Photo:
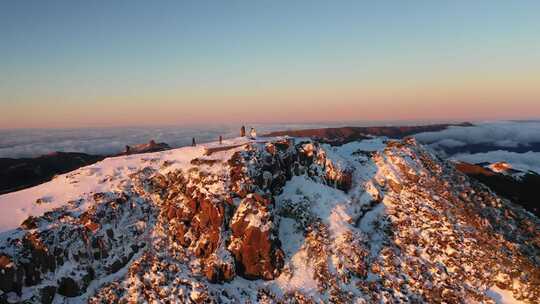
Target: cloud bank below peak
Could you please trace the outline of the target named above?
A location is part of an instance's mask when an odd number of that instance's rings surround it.
[[[477,124],[471,127],[462,127],[452,126],[445,130],[437,132],[428,132],[417,134],[416,138],[425,143],[432,145],[444,147],[456,147],[474,144],[488,144],[503,147],[511,147],[526,146],[531,144],[540,142],[540,121],[503,121],[501,122],[489,122]]]
[[[438,132],[424,132],[414,136],[423,143],[428,145],[440,153],[452,159],[473,163],[490,162],[490,163],[503,161],[507,162],[517,169],[524,171],[530,170],[540,173],[540,121],[500,121],[496,122],[491,122],[479,123],[469,127],[458,127],[454,126]]]

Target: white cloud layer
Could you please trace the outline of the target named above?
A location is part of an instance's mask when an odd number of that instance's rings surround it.
[[[126,145],[132,145],[146,143],[152,139],[158,142],[164,142],[173,147],[185,146],[191,144],[192,137],[196,138],[197,142],[217,141],[220,135],[226,138],[238,136],[240,127],[236,125],[221,125],[195,128],[191,127],[156,127],[134,128],[105,128],[83,129],[9,130],[0,130],[0,157],[20,158],[25,157],[33,157],[57,151],[68,152],[81,152],[91,154],[114,154],[123,151]],[[288,129],[309,128],[315,125],[290,124],[260,125],[253,125],[259,133]]]
[[[454,159],[472,163],[506,161],[516,169],[524,171],[530,170],[540,173],[540,151],[532,151],[532,149],[523,153],[519,153],[507,150],[514,148],[526,146],[525,150],[533,143],[540,143],[540,121],[526,121],[520,122],[506,121],[504,122],[495,122],[483,123],[470,127],[451,127],[445,130],[437,132],[428,132],[415,135],[416,138],[435,149],[443,152],[450,149],[463,147],[463,150],[467,150],[467,145],[482,144],[495,146],[498,149],[481,153],[465,153],[465,151],[449,156]]]
[[[490,163],[503,161],[508,163],[515,169],[523,171],[527,171],[529,170],[534,171],[540,174],[540,152],[534,152],[530,151],[525,153],[520,153],[510,152],[502,150],[497,150],[495,151],[490,151],[486,153],[464,154],[458,154],[453,156],[452,159],[460,160],[466,162],[473,163],[490,162]]]
[[[222,125],[195,128],[177,127],[116,128],[76,129],[34,130],[0,130],[0,157],[33,157],[57,151],[72,152],[82,152],[92,154],[112,154],[122,152],[125,146],[145,143],[152,139],[158,142],[164,142],[175,148],[191,144],[191,138],[195,137],[198,142],[216,141],[221,134],[225,138],[237,136],[239,132],[239,125]],[[418,139],[436,149],[453,148],[460,148],[472,144],[492,144],[498,146],[498,151],[490,151],[486,153],[467,154],[461,153],[450,157],[470,162],[499,161],[506,161],[512,164],[515,168],[528,169],[540,172],[540,151],[521,153],[508,152],[507,149],[540,141],[540,121],[529,122],[494,122],[478,124],[472,127],[451,127],[443,131],[422,133],[415,135]],[[299,129],[331,126],[318,124],[266,124],[262,125],[254,124],[259,133],[288,129]]]
[[[468,144],[493,144],[502,147],[516,147],[519,145],[527,145],[534,142],[540,142],[540,121],[527,121],[521,122],[505,121],[503,122],[495,122],[481,123],[471,127],[450,127],[445,130],[437,132],[424,132],[414,136],[422,142],[429,144],[434,147],[453,147],[464,146]]]

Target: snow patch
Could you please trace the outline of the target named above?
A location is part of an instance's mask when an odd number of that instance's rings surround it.
[[[518,304],[525,303],[525,302],[515,299],[511,291],[501,289],[497,286],[493,286],[486,291],[486,295],[493,299],[494,300],[496,304]]]

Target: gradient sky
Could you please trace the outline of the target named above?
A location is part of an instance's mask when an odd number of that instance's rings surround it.
[[[0,128],[150,125],[237,122],[303,122],[326,121],[512,119],[540,117],[540,1],[209,1],[43,1],[7,0],[0,3]]]

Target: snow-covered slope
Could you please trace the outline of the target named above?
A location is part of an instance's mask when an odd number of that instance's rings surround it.
[[[320,302],[343,303],[441,303],[504,303],[508,301],[535,303],[540,297],[540,224],[537,218],[510,202],[500,198],[454,169],[453,165],[438,158],[411,139],[396,141],[374,138],[333,147],[302,138],[271,138],[255,141],[240,138],[224,142],[153,153],[112,158],[58,177],[40,186],[1,196],[0,233],[0,302],[71,303],[169,302],[174,303],[301,303]]]

